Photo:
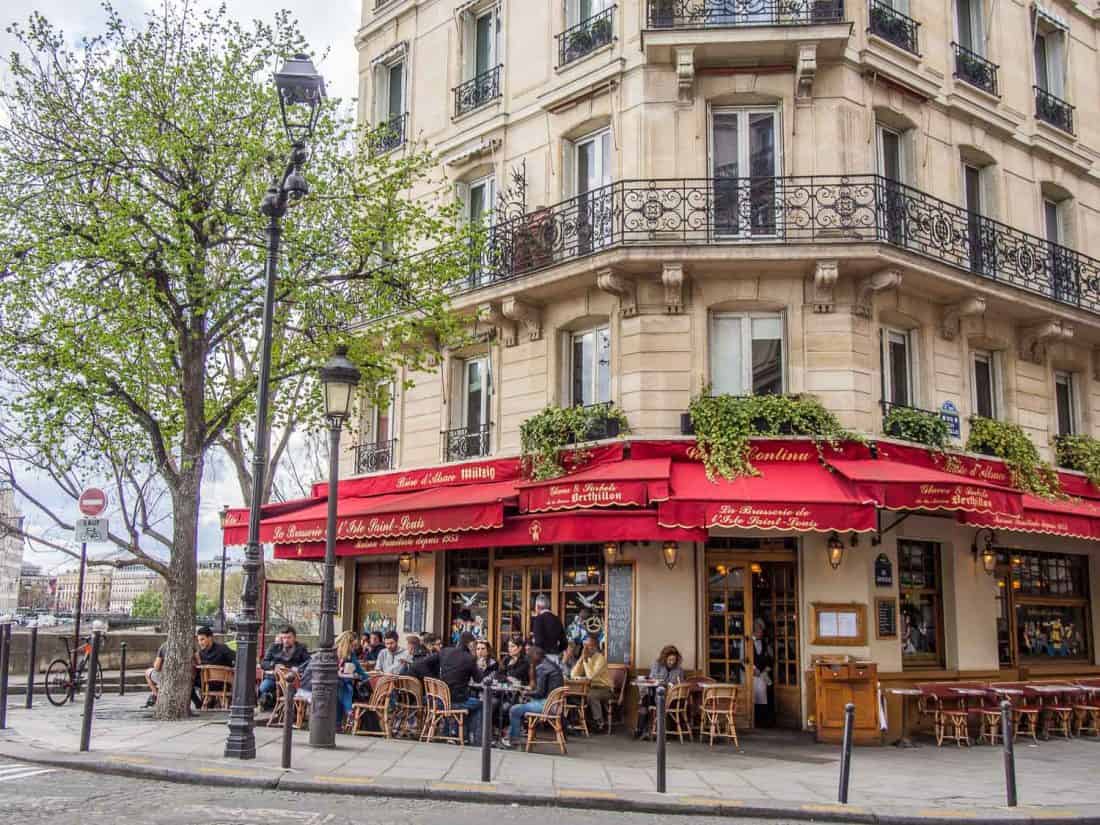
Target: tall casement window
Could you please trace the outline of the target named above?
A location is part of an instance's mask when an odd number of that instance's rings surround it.
[[[882,358],[883,400],[891,404],[906,406],[916,406],[915,360],[914,356],[915,344],[913,331],[886,328],[881,331],[882,343]]]
[[[971,53],[981,56],[985,56],[985,41],[984,22],[982,12],[982,0],[956,0],[957,43]]]
[[[939,544],[931,542],[908,540],[898,540],[898,571],[903,665],[907,667],[935,667],[943,664],[942,593]]]
[[[785,386],[785,332],[783,315],[775,313],[734,313],[718,312],[711,315],[710,326],[710,376],[712,391],[716,394],[748,395],[782,394]]]
[[[611,399],[611,375],[610,364],[611,344],[609,326],[601,326],[596,328],[572,333],[569,339],[569,357],[570,399],[573,406],[584,406],[609,403]]]
[[[1000,411],[999,388],[999,371],[995,353],[984,350],[974,350],[971,354],[972,411],[979,416],[994,419],[999,417]]]
[[[1055,394],[1056,426],[1058,435],[1072,435],[1078,431],[1077,420],[1077,406],[1075,377],[1073,373],[1061,369],[1054,372]]]
[[[612,181],[612,143],[610,129],[604,129],[572,142],[565,142],[565,177],[571,190],[566,194],[574,198],[577,224],[577,243],[581,252],[590,252],[611,243],[613,196],[608,186]]]
[[[490,563],[489,552],[484,550],[456,550],[446,553],[447,573],[447,602],[446,615],[452,644],[457,644],[461,633],[468,631],[481,638],[487,638],[490,625],[489,607],[490,595]]]
[[[1066,101],[1067,59],[1067,33],[1062,22],[1054,17],[1036,9],[1034,13],[1033,55],[1035,70],[1036,118],[1070,134],[1074,132],[1074,108]]]
[[[972,163],[963,162],[962,167],[962,175],[965,206],[967,211],[968,247],[971,269],[976,272],[994,275],[996,269],[995,252],[996,246],[992,239],[986,244],[986,235],[992,235],[992,228],[987,219],[990,212],[985,190],[986,174],[984,169]]]
[[[1068,660],[1087,660],[1090,654],[1091,614],[1089,603],[1089,573],[1088,556],[1003,549],[998,552],[1002,580],[1007,584],[1003,589],[1007,627],[1011,648],[1005,653],[1017,663]]]
[[[460,460],[489,454],[490,436],[492,383],[488,355],[461,359],[456,363],[454,380],[455,384],[451,429],[445,435],[444,451],[446,460]]]
[[[404,57],[376,65],[374,71],[374,123],[380,127],[378,141],[378,150],[388,151],[404,144],[406,139],[406,85],[407,65]]]
[[[1066,248],[1066,203],[1058,201],[1051,197],[1043,197],[1042,204],[1043,226],[1045,237],[1049,241],[1047,261],[1051,282],[1051,288],[1056,299],[1072,302],[1076,300],[1079,290],[1076,261],[1072,250]]]
[[[956,0],[956,39],[953,44],[954,52],[954,76],[972,86],[993,95],[999,95],[996,65],[987,59],[986,48],[986,37],[983,13],[983,0]]]
[[[388,382],[384,387],[385,397],[370,407],[366,412],[363,423],[363,437],[357,450],[357,473],[367,473],[393,469],[395,465],[395,444],[396,440],[394,410],[395,386]]]
[[[462,218],[469,226],[481,226],[489,236],[495,220],[494,198],[495,194],[495,179],[491,175],[470,182],[456,184],[456,191],[460,201]],[[486,237],[481,261],[473,263],[471,267],[470,280],[472,286],[481,286],[491,278],[493,250],[491,237]]]
[[[904,242],[904,223],[906,212],[906,193],[903,185],[907,183],[906,167],[905,142],[903,132],[879,123],[876,127],[876,155],[877,171],[882,179],[882,206],[880,219],[880,229],[891,243],[899,244]]]
[[[735,109],[714,109],[711,115],[710,158],[713,189],[715,232],[722,235],[755,236],[773,235],[777,232],[776,179],[781,173],[778,134],[778,112],[773,108],[739,108]]]
[[[463,13],[461,18],[462,34],[462,83],[455,88],[455,115],[459,116],[475,109],[499,97],[501,93],[501,82],[502,46],[500,5],[493,3],[483,3],[475,6]]]
[[[905,183],[905,164],[903,135],[902,131],[880,124],[876,127],[877,141],[877,155],[878,173],[889,181],[897,183]]]

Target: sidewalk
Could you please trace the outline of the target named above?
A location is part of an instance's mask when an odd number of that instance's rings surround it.
[[[983,822],[1070,819],[1100,823],[1100,740],[1079,740],[1017,745],[1020,809],[1005,809],[1002,749],[985,746],[962,749],[925,744],[918,749],[858,748],[853,752],[850,806],[836,805],[839,747],[814,744],[807,735],[784,732],[752,733],[743,736],[741,753],[730,746],[668,743],[668,794],[656,794],[654,744],[633,742],[624,734],[570,738],[568,757],[542,747],[539,753],[492,751],[492,783],[480,783],[480,749],[339,735],[335,751],[310,749],[307,732],[295,732],[293,770],[280,769],[281,729],[257,727],[257,759],[247,762],[223,759],[226,713],[208,712],[187,722],[160,723],[143,710],[144,694],[124,697],[106,696],[98,703],[90,754],[78,754],[80,706],[37,706],[29,712],[12,702],[6,731],[0,731],[0,755],[88,770],[208,784],[250,785],[299,791],[444,798],[636,810],[895,823],[949,821],[980,818]]]

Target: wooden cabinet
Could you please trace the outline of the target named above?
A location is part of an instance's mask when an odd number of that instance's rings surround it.
[[[877,666],[874,662],[842,660],[838,657],[830,657],[816,662],[814,668],[814,679],[816,695],[817,741],[825,743],[840,743],[842,739],[845,707],[849,702],[855,705],[853,744],[881,744],[881,738],[878,721],[877,694]]]

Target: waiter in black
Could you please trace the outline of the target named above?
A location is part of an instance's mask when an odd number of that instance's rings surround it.
[[[545,657],[550,660],[556,665],[560,665],[560,656],[566,645],[566,635],[561,621],[550,609],[549,597],[544,594],[539,594],[536,599],[535,604],[536,615],[531,626],[534,645],[542,649],[545,653]]]

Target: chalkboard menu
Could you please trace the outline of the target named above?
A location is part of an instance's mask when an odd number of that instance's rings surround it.
[[[634,566],[627,564],[609,566],[608,574],[606,644],[607,661],[611,663],[633,665],[632,658],[634,582]]]
[[[897,601],[892,598],[876,598],[875,603],[876,625],[876,639],[894,639],[898,638],[897,613]]]
[[[427,588],[419,586],[406,586],[404,590],[403,603],[404,633],[422,633],[425,628],[427,601]]]

